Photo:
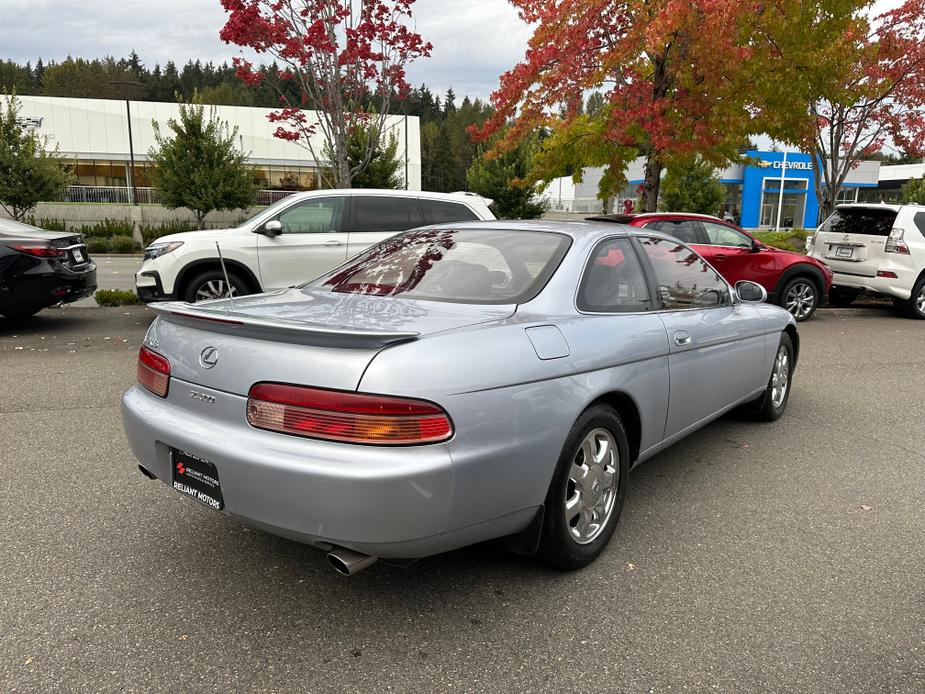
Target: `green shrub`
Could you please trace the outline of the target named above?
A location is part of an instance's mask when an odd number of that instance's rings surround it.
[[[766,245],[784,250],[805,253],[805,241],[807,236],[813,232],[801,229],[793,229],[779,232],[769,231],[753,231],[753,235]]]
[[[85,241],[88,251],[92,254],[104,254],[109,252],[110,248],[110,240],[106,238],[96,237],[85,237]]]
[[[145,246],[149,245],[159,237],[171,234],[196,230],[198,226],[194,223],[177,221],[172,221],[154,225],[141,225],[141,232],[142,238]]]
[[[143,304],[140,298],[132,291],[120,290],[112,290],[100,289],[95,294],[95,299],[98,305],[103,306],[114,306],[137,305]]]
[[[132,253],[136,250],[136,246],[135,242],[131,236],[120,235],[112,237],[109,241],[109,252],[123,254]]]

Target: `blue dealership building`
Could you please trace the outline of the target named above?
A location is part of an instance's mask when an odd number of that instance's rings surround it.
[[[813,183],[812,155],[800,152],[750,150],[742,154],[742,162],[716,173],[727,191],[722,210],[730,214],[742,228],[777,228],[779,209],[781,228],[813,228],[819,223],[819,205]],[[600,212],[601,201],[596,200],[597,186],[604,169],[585,169],[582,183],[572,184],[570,179],[557,179],[547,188],[546,197],[554,211],[558,203],[566,212]],[[837,201],[841,203],[866,201],[877,190],[880,165],[878,161],[861,161],[848,175]],[[612,202],[610,209],[622,212],[624,200],[636,201],[643,181],[644,158],[639,158],[630,164],[626,172],[628,184]],[[562,196],[570,192],[573,201],[570,209],[564,209],[567,198]]]

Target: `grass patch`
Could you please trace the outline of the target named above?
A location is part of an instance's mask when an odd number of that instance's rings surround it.
[[[125,290],[113,290],[101,289],[96,291],[94,296],[98,305],[103,306],[111,306],[143,305],[142,300],[134,292]]]
[[[801,229],[793,229],[779,232],[769,231],[753,231],[752,234],[766,245],[776,248],[788,251],[794,251],[800,253],[805,253],[805,239],[813,232]]]

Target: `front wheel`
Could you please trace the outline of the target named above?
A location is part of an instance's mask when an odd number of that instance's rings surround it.
[[[225,273],[218,269],[200,272],[187,284],[183,296],[185,302],[192,303],[209,300],[219,299],[248,294],[250,290],[246,281],[235,271],[228,271],[226,280]]]
[[[809,319],[815,312],[819,302],[819,290],[813,281],[805,277],[798,277],[787,283],[781,294],[780,305],[789,311],[796,321],[801,322]]]
[[[629,449],[627,436],[619,416],[609,407],[599,405],[587,409],[573,425],[564,445],[546,498],[544,524],[538,555],[549,564],[564,569],[578,569],[590,563],[601,554],[613,534],[622,511],[629,473]]]

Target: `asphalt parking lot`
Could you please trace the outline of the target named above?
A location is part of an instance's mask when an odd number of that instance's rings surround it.
[[[489,545],[472,547],[401,569],[379,564],[348,580],[335,573],[319,551],[243,527],[140,475],[122,433],[118,397],[133,382],[137,348],[152,314],[141,308],[45,310],[27,328],[0,323],[0,654],[0,691],[545,692],[920,692],[925,690],[925,431],[921,423],[925,390],[925,326],[882,309],[824,311],[800,329],[804,347],[787,414],[778,423],[759,425],[726,416],[633,472],[623,519],[608,550],[596,564],[578,573],[558,573]]]

